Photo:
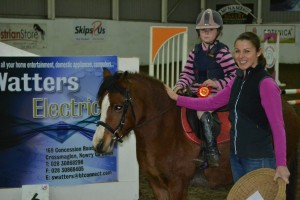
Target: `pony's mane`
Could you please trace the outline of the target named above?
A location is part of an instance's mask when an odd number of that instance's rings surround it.
[[[145,80],[146,82],[150,82],[150,83],[155,85],[159,85],[163,86],[163,83],[159,80],[148,75],[149,74],[142,73],[138,73],[134,72],[136,73],[129,73],[129,75],[133,78],[135,78],[141,80]]]

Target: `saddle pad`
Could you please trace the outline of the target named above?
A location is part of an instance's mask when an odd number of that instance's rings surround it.
[[[217,112],[217,114],[221,123],[220,133],[218,137],[217,138],[217,142],[218,144],[228,142],[230,141],[230,132],[231,124],[228,118],[229,114],[229,112],[227,111],[225,112]],[[189,124],[186,114],[186,108],[182,107],[181,110],[181,116],[182,126],[184,130],[184,133],[188,139],[195,143],[200,145],[201,143],[201,141],[193,131]]]

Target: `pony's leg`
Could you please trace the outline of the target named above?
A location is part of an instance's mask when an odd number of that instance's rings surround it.
[[[167,191],[166,187],[161,186],[161,182],[160,184],[159,181],[155,180],[154,178],[148,177],[147,179],[150,185],[150,187],[151,187],[155,197],[158,200],[170,200],[169,196],[169,192]]]
[[[188,187],[189,184],[187,183],[182,183],[184,182],[177,180],[179,181],[173,181],[173,182],[169,184],[169,188],[170,200],[185,200],[187,199]]]
[[[168,183],[168,188],[158,186],[161,184],[154,183],[149,182],[152,189],[157,200],[185,200],[187,199],[188,185],[189,184],[184,184],[187,186],[183,186],[181,182],[182,181],[170,181],[169,185]]]
[[[212,167],[214,168],[209,167],[205,169],[204,170],[204,174],[207,180],[208,184],[209,187],[214,188],[220,186],[224,186],[232,184],[233,180],[232,181],[232,176],[231,172],[229,156],[230,156],[230,150],[229,145],[230,147],[229,141],[228,143],[224,143],[219,145],[219,149],[221,153],[221,157],[220,162],[219,160],[220,166],[218,167]]]

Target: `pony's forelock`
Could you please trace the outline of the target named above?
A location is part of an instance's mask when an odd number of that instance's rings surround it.
[[[102,98],[107,92],[112,93],[117,92],[123,94],[125,94],[124,93],[126,89],[119,84],[119,80],[122,78],[126,78],[127,77],[129,73],[127,71],[125,72],[118,71],[112,76],[104,77],[100,87],[97,94],[97,98],[98,100]]]

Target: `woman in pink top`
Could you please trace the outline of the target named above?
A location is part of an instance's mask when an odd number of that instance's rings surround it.
[[[290,173],[287,167],[286,158],[286,138],[283,117],[280,90],[278,86],[271,76],[265,71],[265,60],[260,45],[260,41],[256,34],[249,32],[245,32],[238,36],[234,44],[235,50],[234,58],[239,67],[236,78],[230,82],[224,89],[212,97],[206,98],[191,98],[178,95],[166,86],[167,93],[173,99],[177,101],[177,105],[184,107],[203,111],[208,110],[213,110],[227,105],[229,112],[229,116],[231,123],[231,154],[230,158],[233,177],[235,181],[247,173],[257,168],[268,167],[276,169],[274,180],[280,177],[288,184]]]

